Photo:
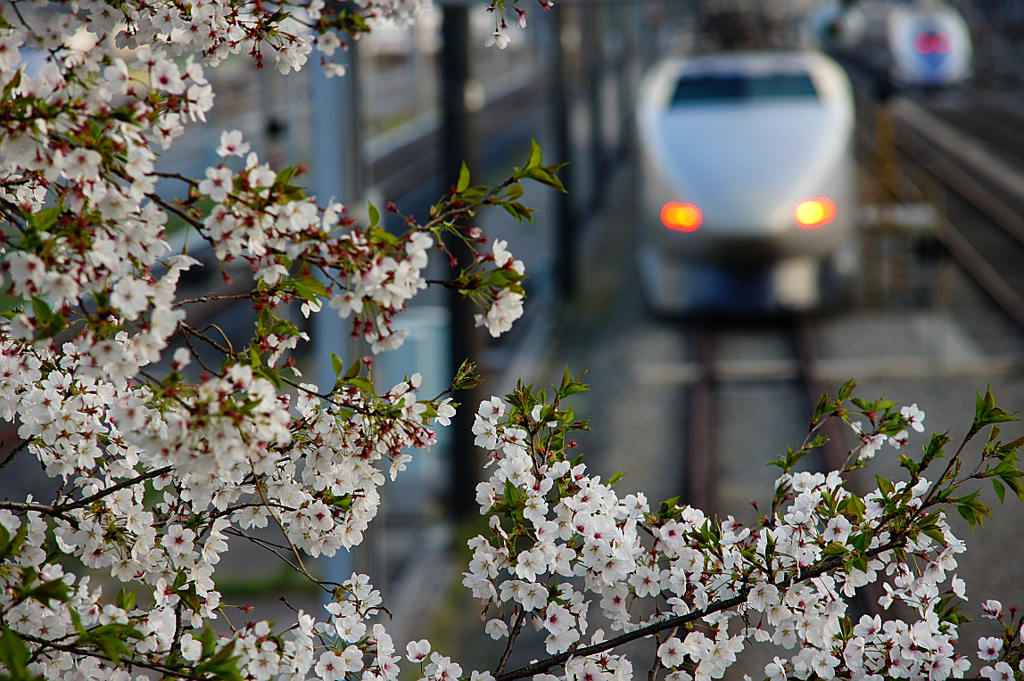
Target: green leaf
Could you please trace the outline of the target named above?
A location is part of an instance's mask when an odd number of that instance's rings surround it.
[[[977,393],[976,408],[976,412],[972,430],[976,431],[987,425],[994,423],[1014,421],[1019,420],[1012,414],[1008,413],[996,406],[995,399],[991,392],[991,386],[989,385],[986,390],[986,394],[983,398],[979,392]]]
[[[574,383],[566,388],[564,395],[566,396],[570,396],[581,392],[585,392],[589,390],[589,386],[582,384],[578,383]]]
[[[559,392],[563,391],[573,382],[573,378],[567,366],[564,371],[560,387],[559,388]]]
[[[997,496],[1001,504],[1004,504],[1005,489],[1003,485],[997,480],[993,478],[992,483]]]
[[[847,552],[845,545],[834,540],[823,548],[823,552],[827,555],[840,555]]]
[[[337,378],[341,373],[344,367],[344,363],[339,356],[332,352],[330,352],[332,367]]]
[[[456,188],[457,192],[463,192],[469,187],[470,179],[470,174],[467,165],[463,161],[460,171],[458,183]]]
[[[346,372],[342,379],[351,382],[352,379],[356,378],[359,374],[361,367],[361,361],[355,360]]]
[[[920,465],[922,471],[934,458],[943,458],[943,448],[950,440],[948,429],[945,433],[934,433],[929,443],[924,448],[924,453]]]
[[[534,168],[539,167],[542,162],[542,151],[535,139],[531,138],[531,147],[527,163],[523,170],[528,170]]]
[[[370,227],[373,228],[377,226],[380,220],[380,214],[377,208],[373,204],[368,202],[368,208],[370,223]]]
[[[47,302],[38,297],[33,296],[31,300],[34,315],[37,321],[44,325],[48,323],[53,318],[53,313]]]
[[[847,400],[857,386],[858,384],[857,379],[851,378],[840,387],[837,397],[837,402],[841,403]]]
[[[866,573],[868,570],[868,557],[861,555],[853,557],[848,556],[845,563],[850,568],[856,569]]]
[[[0,660],[10,673],[10,678],[18,680],[34,678],[26,669],[29,661],[29,652],[20,636],[4,625],[0,637]]]
[[[307,300],[314,300],[319,296],[327,296],[327,291],[322,281],[314,277],[306,277],[293,281],[293,286],[298,294]]]
[[[527,168],[523,172],[524,176],[563,192],[566,191],[560,180],[549,169],[542,167]]]
[[[912,459],[904,455],[899,455],[898,458],[900,462],[900,466],[904,468],[910,472],[915,480],[917,479],[918,469],[918,464]]]
[[[14,27],[9,21],[0,14],[0,29],[13,29]]]
[[[116,596],[115,603],[118,607],[124,610],[129,611],[133,608],[136,600],[136,592],[134,588],[130,591],[126,591],[126,587],[122,587]]]
[[[520,503],[522,495],[520,490],[509,480],[506,480],[506,482],[503,495],[505,502],[509,509],[513,509],[518,507]]]
[[[371,381],[365,378],[356,377],[347,380],[349,384],[359,388],[366,391],[366,392],[373,393],[373,385]]]
[[[271,367],[260,367],[254,370],[254,375],[257,375],[267,379],[279,390],[283,389],[284,385],[279,372],[275,369]]]
[[[39,231],[45,231],[51,228],[55,223],[60,213],[59,208],[52,207],[41,210],[32,216],[31,223],[34,228]]]
[[[812,418],[812,422],[816,422],[821,418],[831,411],[831,405],[828,399],[827,393],[821,396],[817,404]]]
[[[608,485],[609,487],[613,486],[627,474],[626,472],[620,472],[613,474],[609,480]]]
[[[922,528],[922,532],[944,548],[947,545],[945,537],[941,530],[936,525],[930,525],[930,526]]]
[[[27,596],[36,600],[48,607],[51,600],[62,602],[70,601],[71,595],[70,587],[63,580],[58,579],[45,582],[28,592]]]
[[[891,494],[893,490],[893,486],[891,481],[884,478],[876,474],[876,483],[880,491],[887,497]]]

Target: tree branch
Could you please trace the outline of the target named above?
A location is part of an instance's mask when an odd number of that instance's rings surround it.
[[[20,453],[28,443],[30,441],[26,439],[18,443],[0,464],[0,470],[7,466],[15,457],[19,453]]]
[[[26,633],[17,633],[16,635],[23,639],[46,647],[76,655],[83,655],[113,663],[113,659],[102,653],[77,646],[52,642]],[[187,671],[180,671],[174,667],[153,663],[135,658],[121,659],[121,663],[130,666],[135,666],[160,672],[162,674],[183,679],[191,679],[200,681],[210,678],[206,676],[187,673]]]
[[[517,619],[509,636],[508,643],[496,669],[496,674],[500,675],[504,669],[512,651],[515,642],[524,624],[527,614],[524,606],[520,611]]]
[[[189,304],[210,302],[222,300],[229,300],[252,299],[252,293],[242,293],[240,294],[222,294],[224,295],[213,294],[190,299],[183,300],[175,302],[171,307],[178,307]]]
[[[555,655],[545,660],[537,661],[507,673],[495,673],[495,681],[511,681],[545,672],[549,669],[563,664],[571,658],[590,656],[607,651],[637,639],[643,638],[702,619],[708,615],[734,608],[746,602],[751,588],[744,584],[740,594],[711,604],[700,610],[654,623],[612,639]],[[795,584],[805,582],[842,565],[843,560],[842,556],[830,556],[815,567],[807,570],[798,578],[787,578],[777,585],[781,592]],[[893,549],[904,544],[906,539],[902,538],[892,540],[884,545],[865,552],[865,557],[872,557]]]
[[[58,505],[52,508],[60,513],[84,507],[109,495],[121,489],[131,486],[140,482],[160,476],[173,470],[173,466],[166,466],[159,469],[155,469],[131,479],[122,482],[105,489],[76,502]]]

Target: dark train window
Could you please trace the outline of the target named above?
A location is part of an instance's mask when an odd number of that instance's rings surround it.
[[[810,98],[817,99],[817,92],[809,75],[805,74],[773,74],[757,76],[727,74],[719,75],[702,75],[684,75],[679,81],[672,100],[672,106],[713,101],[734,101],[785,98]]]

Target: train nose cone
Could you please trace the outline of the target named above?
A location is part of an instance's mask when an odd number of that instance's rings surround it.
[[[800,201],[817,194],[818,184],[843,152],[846,138],[844,126],[823,118],[819,102],[800,106],[787,106],[784,111],[774,111],[767,107],[757,116],[725,109],[715,116],[704,115],[689,122],[670,116],[663,130],[669,152],[667,166],[685,199],[701,208],[704,226],[720,233],[739,236],[780,232],[793,228],[793,209]]]

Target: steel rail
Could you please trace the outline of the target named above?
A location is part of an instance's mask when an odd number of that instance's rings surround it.
[[[710,464],[713,454],[710,436],[715,389],[722,384],[715,376],[714,348],[716,337],[723,332],[711,320],[699,319],[693,322],[691,333],[693,363],[697,365],[695,380],[690,384],[686,394],[683,492],[682,501],[707,510],[710,506],[715,482]],[[818,358],[808,320],[802,316],[788,316],[781,319],[777,330],[785,336],[798,368],[796,374],[760,377],[756,380],[771,380],[795,383],[803,396],[808,414],[812,412],[827,389],[818,366]],[[840,422],[830,418],[819,432],[827,437],[827,442],[813,451],[808,460],[817,462],[812,466],[822,471],[841,470],[849,453],[844,448]],[[873,616],[882,613],[878,600],[883,594],[880,586],[876,584],[858,589],[850,604],[855,614]],[[854,473],[847,476],[848,489],[862,496],[867,490],[862,479]]]
[[[906,126],[902,126],[900,132],[916,138],[909,143],[898,138],[896,142],[897,147],[910,160],[963,199],[1014,240],[1024,244],[1024,217],[942,153],[922,135]],[[933,235],[987,294],[1020,328],[1024,328],[1024,297],[995,269],[987,258],[975,248],[961,230],[944,217],[932,231]],[[902,199],[908,198],[899,187],[912,187],[920,193],[920,187],[901,169],[897,168],[898,186],[893,188]],[[874,138],[862,121],[858,126],[858,136],[868,147],[874,147]],[[858,108],[877,108],[877,103],[866,98],[857,97]]]

